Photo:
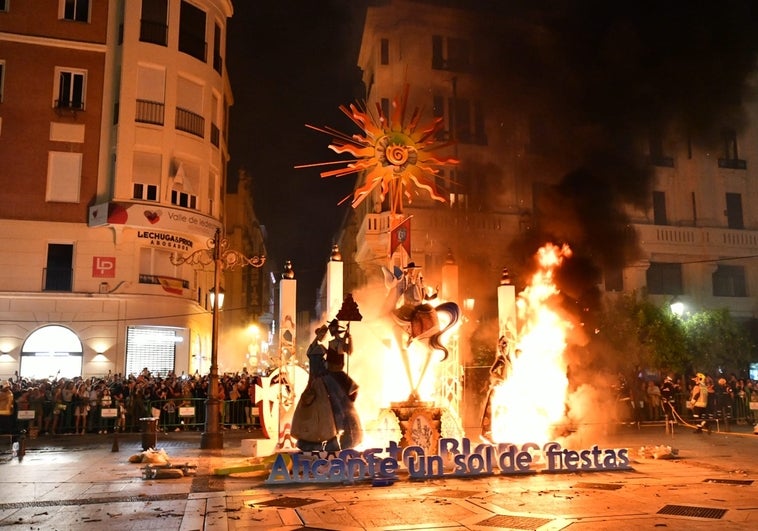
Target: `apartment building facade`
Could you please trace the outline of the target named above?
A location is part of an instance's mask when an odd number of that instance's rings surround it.
[[[381,108],[383,116],[391,116],[392,105],[408,86],[409,113],[417,106],[422,114],[419,123],[436,117],[444,121],[444,138],[454,142],[442,153],[461,161],[455,168],[443,168],[437,180],[448,196],[444,204],[430,200],[422,191],[403,207],[403,219],[410,218],[410,253],[404,258],[424,267],[426,285],[440,286],[442,266],[452,260],[459,266],[459,305],[466,299],[476,300],[474,319],[496,316],[496,289],[503,270],[515,261],[508,244],[540,222],[539,197],[546,187],[556,184],[550,161],[539,149],[546,126],[531,117],[505,113],[502,93],[482,82],[479,65],[485,55],[502,52],[489,48],[478,33],[483,17],[495,17],[483,11],[450,8],[450,2],[391,0],[368,8],[358,63],[363,72],[368,109]],[[758,269],[754,258],[758,255],[758,190],[756,183],[756,105],[745,104],[744,128],[726,122],[718,125],[723,141],[721,151],[698,149],[685,137],[674,134],[641,138],[654,179],[648,208],[629,207],[627,214],[642,251],[641,256],[619,268],[605,270],[599,289],[606,295],[623,292],[645,292],[661,305],[676,300],[684,303],[686,310],[728,308],[737,320],[754,322],[758,314]],[[381,276],[378,264],[389,265],[398,260],[391,233],[393,222],[387,204],[374,195],[362,202],[344,226],[339,245],[345,258],[346,292]],[[508,20],[491,18],[487,25],[508,32]]]
[[[158,374],[207,372],[210,364],[210,290],[213,286],[212,266],[184,263],[185,257],[204,255],[217,230],[224,234],[224,186],[226,181],[228,113],[233,100],[225,63],[227,22],[233,13],[231,0],[42,0],[34,3],[9,0],[0,3],[0,177],[4,200],[0,209],[0,263],[0,377],[18,373],[25,377],[94,376],[112,373],[136,373],[145,367]],[[261,233],[251,235],[244,251],[264,255]],[[225,370],[223,353],[219,358],[219,369]]]

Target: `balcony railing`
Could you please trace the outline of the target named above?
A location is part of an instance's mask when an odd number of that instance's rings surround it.
[[[189,55],[204,62],[206,61],[207,51],[207,44],[203,38],[194,35],[185,31],[180,31],[179,40],[179,51]]]
[[[63,111],[84,111],[84,101],[59,100],[55,100],[55,106],[56,110]]]
[[[634,225],[641,242],[648,249],[653,248],[661,253],[667,250],[674,252],[681,250],[690,253],[696,253],[706,251],[728,256],[749,256],[758,253],[758,231],[729,229],[723,228],[682,227],[639,224]]]
[[[164,125],[165,103],[139,99],[136,101],[136,111],[135,122],[144,123],[159,125]]]
[[[204,117],[189,110],[177,107],[176,112],[176,121],[175,125],[176,129],[193,134],[202,138],[204,137]]]
[[[744,170],[747,169],[747,164],[746,160],[740,159],[722,158],[718,158],[718,164],[719,168],[734,169]]]
[[[140,41],[156,44],[163,46],[167,46],[167,41],[168,27],[165,23],[146,20],[141,20],[140,25]]]
[[[388,212],[384,212],[379,214],[367,214],[364,219],[360,232],[362,236],[376,235],[390,231],[391,219],[391,214]]]

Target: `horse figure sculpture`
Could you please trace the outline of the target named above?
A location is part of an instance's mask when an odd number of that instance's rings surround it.
[[[436,298],[436,294],[430,295],[425,293],[419,268],[411,261],[402,271],[396,268],[394,274],[385,268],[385,281],[390,290],[387,300],[387,307],[394,324],[394,331],[398,345],[402,350],[402,356],[411,389],[411,400],[417,399],[417,389],[423,379],[431,359],[431,354],[435,349],[443,352],[442,360],[446,359],[449,353],[446,347],[441,341],[441,336],[458,322],[460,315],[459,306],[453,302],[446,302],[433,306],[428,302]],[[428,351],[418,378],[414,381],[408,356],[408,348],[413,341],[427,341]],[[441,329],[438,315],[441,311],[449,316],[448,322]],[[398,307],[397,304],[402,296],[403,304]]]

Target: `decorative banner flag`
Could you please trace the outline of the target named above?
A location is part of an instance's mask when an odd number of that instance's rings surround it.
[[[408,256],[411,256],[411,216],[410,216],[394,227],[391,231],[390,254],[393,254],[399,246],[402,246],[405,250]]]
[[[167,292],[178,295],[183,295],[183,283],[182,279],[180,279],[169,277],[159,276],[158,279],[163,289]]]

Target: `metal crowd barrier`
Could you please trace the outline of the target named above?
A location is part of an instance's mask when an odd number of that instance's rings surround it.
[[[158,430],[164,431],[203,430],[205,420],[205,398],[177,399],[144,401],[141,405],[90,405],[85,422],[85,431],[89,433],[140,432],[140,418],[151,417],[158,418]],[[63,407],[51,402],[44,402],[40,408],[36,406],[18,410],[3,420],[0,436],[20,433],[23,429],[33,438],[42,433],[52,433],[53,421],[56,416],[55,434],[74,433],[76,425],[74,414],[76,406],[72,403],[64,403]],[[241,429],[246,430],[260,428],[259,408],[248,399],[222,401],[221,414],[221,424],[223,429]]]

